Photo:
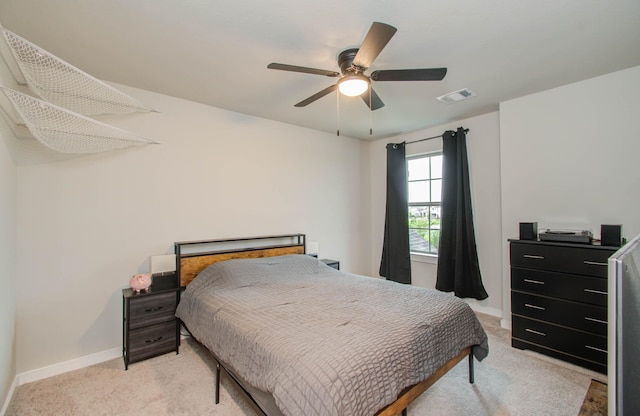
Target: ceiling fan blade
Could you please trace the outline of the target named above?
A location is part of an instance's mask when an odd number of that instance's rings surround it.
[[[294,72],[314,74],[318,75],[322,75],[330,77],[336,77],[340,76],[340,73],[334,71],[312,68],[298,66],[276,63],[272,63],[267,66],[268,69],[273,69],[289,71]]]
[[[363,94],[361,96],[364,102],[369,106],[372,111],[374,111],[382,107],[385,105],[373,88],[370,88],[371,93],[371,97],[368,96],[370,95],[366,92]],[[370,97],[371,99],[371,105],[370,102]]]
[[[391,70],[382,70],[374,71],[369,78],[376,81],[439,81],[443,79],[447,72],[447,68],[432,68],[428,69],[413,69]]]
[[[373,23],[360,47],[358,52],[353,60],[354,65],[364,68],[369,68],[373,62],[393,36],[397,30],[395,27],[379,22],[373,22]]]
[[[334,84],[313,95],[302,101],[296,104],[295,103],[295,107],[304,107],[313,102],[336,90],[338,85]]]

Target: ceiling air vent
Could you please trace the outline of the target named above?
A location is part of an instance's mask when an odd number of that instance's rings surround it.
[[[459,90],[437,97],[437,99],[447,104],[449,104],[457,102],[476,96],[476,94],[467,88],[464,88]]]

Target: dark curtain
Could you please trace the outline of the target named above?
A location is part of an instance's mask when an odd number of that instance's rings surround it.
[[[411,272],[408,221],[408,195],[407,172],[405,153],[405,143],[391,144],[386,145],[387,151],[387,196],[383,248],[379,274],[389,280],[407,284],[411,284]]]
[[[482,283],[477,253],[473,221],[465,131],[461,126],[456,132],[448,131],[443,134],[443,174],[440,243],[438,253],[438,260],[436,289],[447,292],[452,292],[460,298],[474,298],[480,300],[488,297]]]

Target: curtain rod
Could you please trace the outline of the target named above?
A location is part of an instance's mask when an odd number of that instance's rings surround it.
[[[425,141],[434,139],[443,137],[441,136],[443,135],[437,135],[439,136],[435,136],[422,139],[415,140],[413,141],[405,142],[405,144],[410,144]],[[466,133],[469,132],[469,129],[464,129],[465,134]]]

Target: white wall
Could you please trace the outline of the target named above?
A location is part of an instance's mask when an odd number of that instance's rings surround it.
[[[102,118],[112,124],[163,143],[80,157],[62,157],[49,151],[33,141],[20,141],[14,150],[19,161],[17,171],[18,248],[17,253],[17,369],[19,373],[121,347],[121,292],[132,274],[148,271],[148,256],[173,252],[173,241],[250,236],[301,232],[320,244],[320,256],[340,260],[344,270],[361,274],[365,270],[360,242],[363,220],[361,198],[363,180],[363,144],[359,141],[244,115],[122,86],[116,86],[160,111]]]
[[[6,141],[12,138],[12,134],[2,118],[0,121],[0,287],[3,287],[0,291],[0,407],[8,395],[16,373],[15,359],[16,355],[15,349],[16,331],[15,325],[16,313],[15,287],[16,273],[15,249],[16,245],[16,189],[17,177],[16,168],[9,154]]]
[[[509,317],[510,310],[509,295],[508,238],[518,237],[518,222],[537,221],[540,228],[592,229],[595,237],[600,238],[600,224],[623,224],[623,235],[629,239],[640,232],[640,170],[640,66],[502,103],[500,109],[502,200],[502,236],[505,318]]]
[[[369,275],[378,276],[384,230],[386,187],[386,143],[411,141],[443,134],[447,130],[454,130],[461,126],[468,128],[467,143],[477,248],[483,283],[489,295],[488,299],[481,301],[467,300],[474,308],[501,317],[502,303],[501,243],[500,194],[500,139],[498,112],[471,118],[375,142],[370,144],[371,192],[371,255]],[[414,285],[435,288],[437,267],[435,259],[413,255],[412,260],[412,281]],[[432,140],[406,145],[407,156],[435,151],[442,151],[442,139]]]
[[[0,408],[7,404],[16,373],[16,236],[17,206],[16,202],[17,192],[17,170],[10,151],[11,142],[15,140],[14,135],[2,114],[0,114],[0,286],[3,290],[0,290]],[[0,84],[5,85],[12,85],[4,82],[5,78],[12,77],[4,63],[0,58]]]

